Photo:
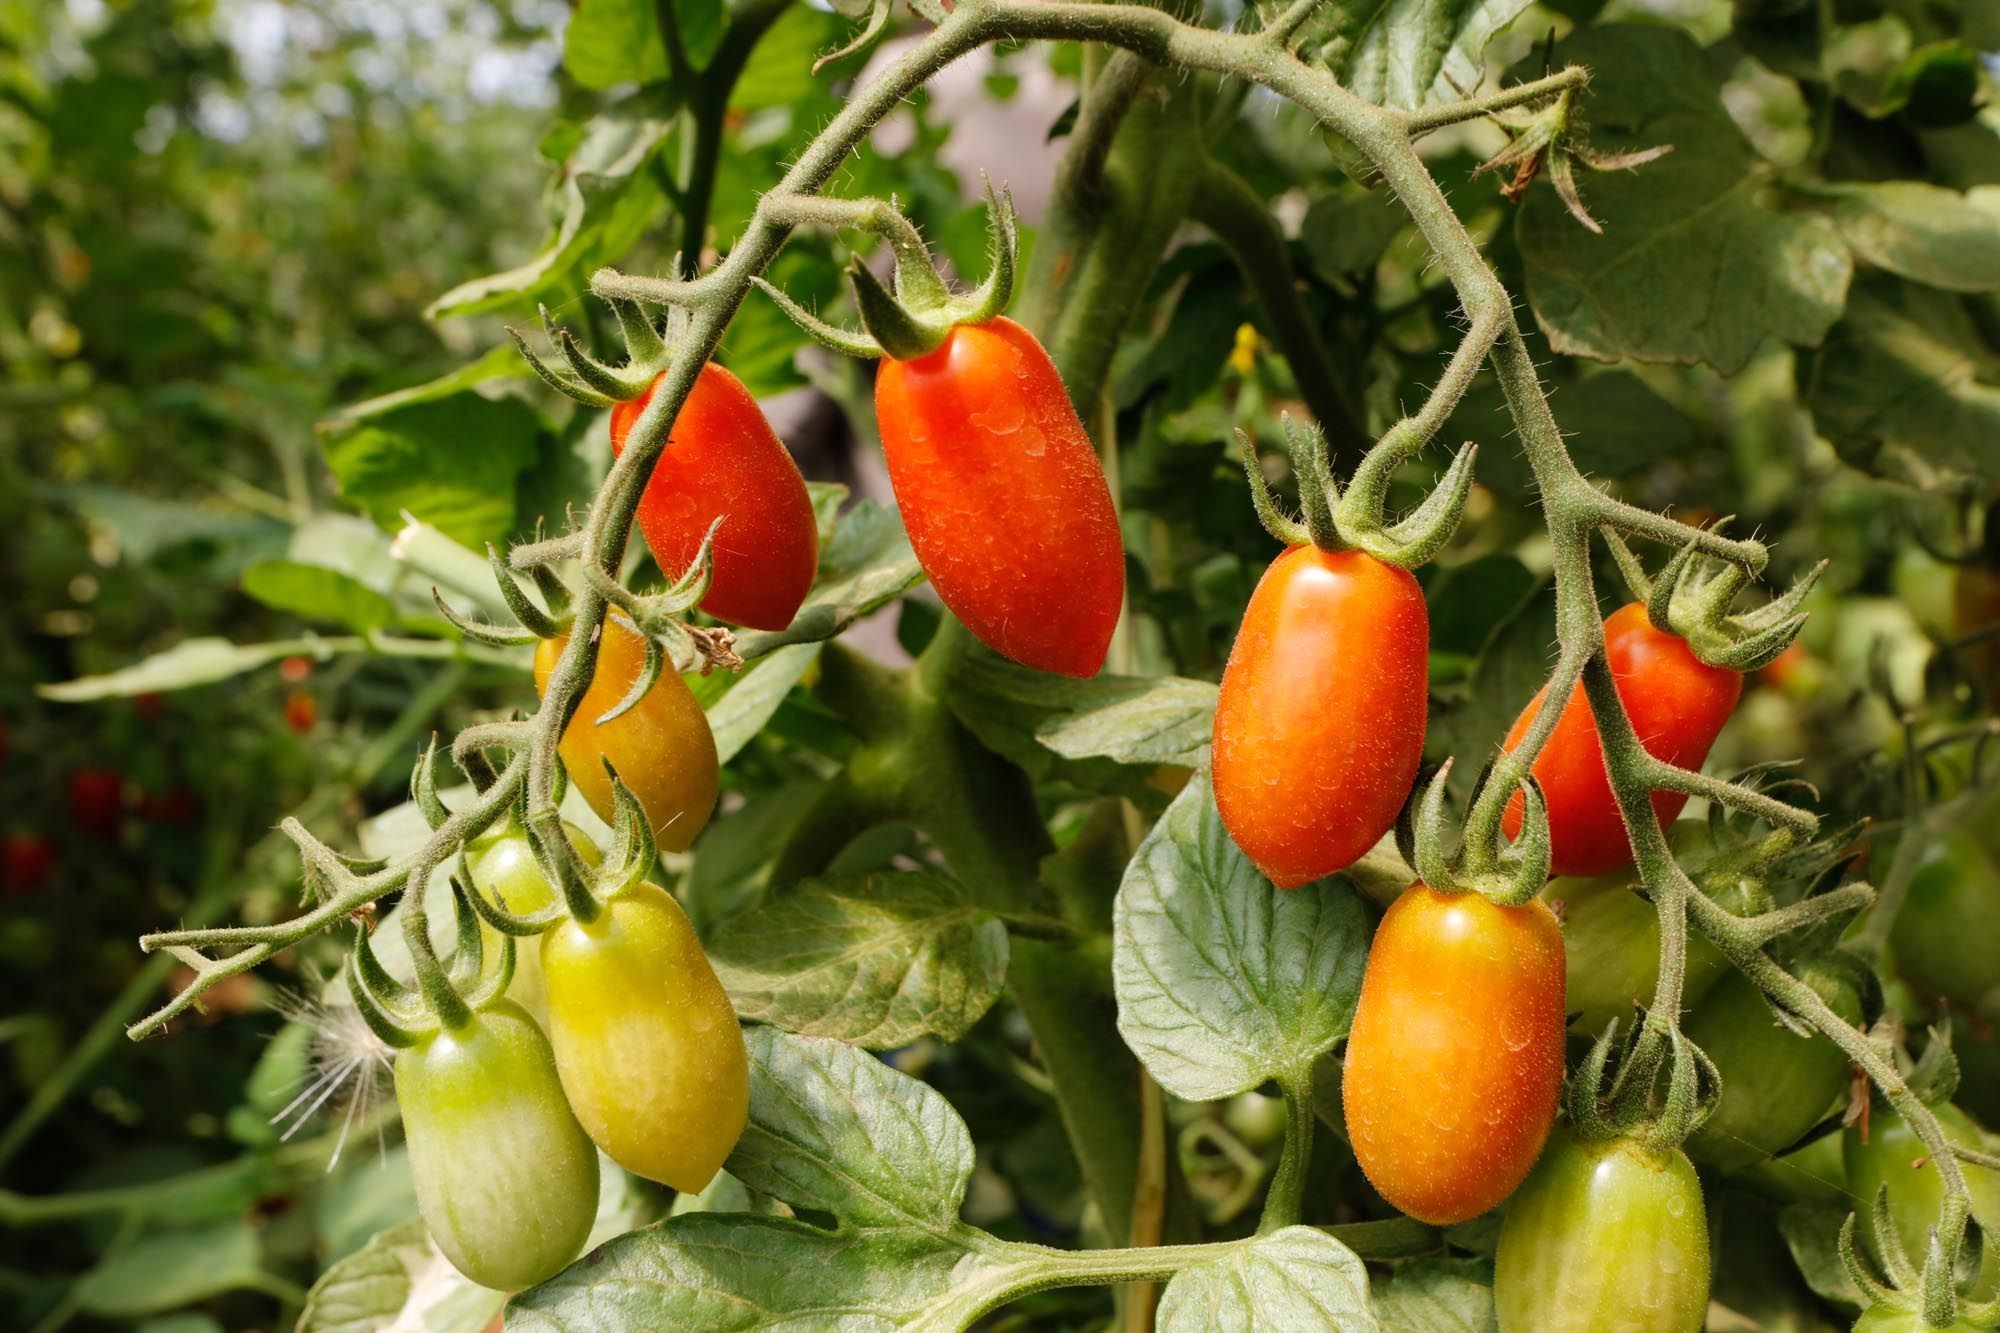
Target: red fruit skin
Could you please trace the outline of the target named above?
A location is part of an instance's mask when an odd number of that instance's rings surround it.
[[[287,695],[284,706],[284,718],[288,727],[298,735],[307,735],[313,730],[317,720],[317,703],[313,695],[303,690],[291,690]]]
[[[115,771],[103,768],[87,767],[75,770],[69,777],[68,797],[71,820],[79,831],[94,837],[107,837],[115,834],[122,819],[124,805],[122,776]]]
[[[723,517],[712,548],[713,578],[700,608],[718,618],[751,628],[777,631],[788,627],[811,588],[818,562],[818,534],[811,502],[799,469],[742,382],[723,367],[705,363],[669,432],[668,444],[655,465],[637,511],[639,526],[657,563],[668,577],[677,578],[692,564],[710,524]],[[657,387],[658,377],[639,398],[615,405],[610,416],[610,439],[615,453],[621,453],[631,430]]]
[[[1213,731],[1212,776],[1219,813],[1239,848],[1280,888],[1291,889],[1342,869],[1359,859],[1393,825],[1420,766],[1427,719],[1428,615],[1422,592],[1411,574],[1358,551],[1327,552],[1308,544],[1287,549],[1268,568],[1251,597],[1222,678]]]
[[[1003,655],[1041,671],[1088,678],[1101,668],[1121,611],[1124,593],[1124,554],[1117,516],[1101,465],[1050,357],[1030,332],[1006,318],[958,327],[929,355],[906,362],[885,358],[877,374],[875,400],[888,470],[912,548],[941,599],[979,640]]]
[[[1517,907],[1502,907],[1475,893],[1444,894],[1419,883],[1404,892],[1387,911],[1372,942],[1343,1067],[1342,1105],[1354,1153],[1371,1184],[1397,1209],[1433,1225],[1451,1225],[1486,1212],[1511,1194],[1531,1169],[1554,1122],[1564,1071],[1564,954],[1560,926],[1540,899]]]
[[[1619,694],[1637,735],[1648,753],[1680,768],[1698,768],[1742,695],[1742,675],[1701,663],[1682,638],[1653,628],[1640,602],[1619,609],[1604,623],[1607,657]],[[1552,840],[1552,874],[1593,877],[1619,869],[1633,862],[1627,833],[1611,790],[1594,721],[1584,690],[1578,685],[1532,770],[1546,797]],[[1659,790],[1651,798],[1661,824],[1671,824],[1686,804],[1687,795]],[[1545,690],[1532,701],[1509,732],[1503,748],[1511,753],[1525,736],[1542,703]],[[1517,791],[1504,812],[1503,828],[1509,839],[1519,835],[1524,799]]]
[[[0,846],[0,885],[10,894],[25,894],[35,892],[47,886],[52,876],[54,865],[54,849],[47,839],[31,834],[17,833],[8,836]]]

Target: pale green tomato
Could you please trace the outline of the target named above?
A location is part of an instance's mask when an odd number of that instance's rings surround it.
[[[1710,1267],[1706,1217],[1700,1183],[1684,1152],[1655,1153],[1629,1138],[1583,1144],[1565,1129],[1552,1136],[1539,1162],[1508,1204],[1495,1255],[1495,1301],[1500,1333],[1697,1333],[1703,1326],[1708,1304]]]
[[[504,1291],[520,1290],[551,1278],[577,1256],[591,1231],[598,1201],[598,1162],[595,1150],[564,1098],[547,1039],[520,1008],[504,998],[475,1013],[466,1025],[397,1054],[395,1084],[420,1211],[438,1247],[458,1270],[477,1284]]]
[[[500,822],[464,846],[462,856],[470,887],[509,912],[530,916],[556,904],[558,892],[541,868],[525,831],[511,818]],[[547,1010],[538,939],[516,940],[515,973],[507,993],[539,1024],[546,1027]],[[602,852],[580,828],[564,820],[564,828],[575,851],[587,866],[595,868],[602,863]],[[490,969],[503,943],[499,933],[481,922],[483,942]]]

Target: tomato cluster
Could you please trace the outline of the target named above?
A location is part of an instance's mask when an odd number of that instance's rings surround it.
[[[977,638],[1001,654],[1048,672],[1086,678],[1101,669],[1122,610],[1125,581],[1123,543],[1108,483],[1088,435],[1048,354],[1032,333],[1005,317],[951,328],[935,349],[910,359],[883,358],[874,395],[884,457],[912,549],[940,598]],[[773,631],[790,625],[812,584],[819,554],[814,516],[800,473],[743,384],[722,367],[704,364],[673,422],[638,509],[639,526],[662,569],[677,575],[691,564],[710,525],[720,520],[712,545],[713,574],[701,607],[718,618]],[[612,408],[612,447],[620,453],[659,382]]]
[[[682,909],[666,890],[641,882],[613,893],[590,923],[566,918],[523,946],[506,995],[399,1053],[394,1070],[421,1211],[442,1252],[470,1279],[498,1290],[517,1290],[548,1279],[574,1259],[589,1235],[597,1207],[599,1150],[628,1171],[684,1191],[698,1192],[712,1179],[744,1130],[748,1106],[747,1057],[736,1015]],[[546,912],[559,898],[524,831],[509,821],[472,841],[462,853],[474,889],[516,915]],[[565,828],[584,863],[595,866],[602,856],[580,830]]]

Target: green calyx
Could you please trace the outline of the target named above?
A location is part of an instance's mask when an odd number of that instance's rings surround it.
[[[986,187],[988,203],[988,272],[978,288],[954,295],[935,266],[915,228],[891,201],[800,201],[786,213],[787,220],[872,231],[887,240],[894,259],[892,285],[887,285],[857,256],[848,268],[862,329],[858,332],[827,323],[762,278],[753,279],[809,337],[834,351],[862,358],[886,356],[907,362],[931,354],[959,325],[984,323],[998,317],[1011,301],[1017,276],[1018,227],[1010,196],[1003,190],[996,191],[989,181]]]
[[[441,1032],[463,1029],[474,1015],[504,995],[513,977],[515,955],[512,939],[503,935],[498,967],[486,972],[480,919],[473,904],[477,897],[456,877],[451,878],[456,936],[451,953],[441,960],[431,948],[424,914],[417,910],[406,911],[405,922],[417,984],[409,987],[391,975],[374,952],[369,926],[360,926],[347,966],[348,990],[358,1012],[373,1032],[392,1048],[403,1049],[426,1042]],[[420,896],[426,889],[427,877],[413,875],[406,891]]]
[[[1699,660],[1713,667],[1745,673],[1765,667],[1791,645],[1808,616],[1800,608],[1828,565],[1824,560],[1805,573],[1782,595],[1751,611],[1734,614],[1733,604],[1752,579],[1755,572],[1735,562],[1721,565],[1699,558],[1693,541],[1681,547],[1653,577],[1616,532],[1606,531],[1608,545],[1635,597],[1646,604],[1649,619],[1656,629],[1683,637]]]
[[[1298,427],[1288,415],[1280,417],[1286,453],[1298,482],[1304,521],[1290,519],[1281,511],[1251,437],[1239,431],[1246,473],[1260,520],[1272,535],[1289,546],[1310,542],[1327,551],[1358,549],[1385,563],[1410,570],[1432,559],[1454,535],[1470,493],[1477,450],[1471,442],[1463,446],[1429,496],[1404,518],[1391,523],[1386,513],[1390,483],[1397,468],[1420,450],[1425,440],[1405,421],[1384,435],[1360,463],[1344,494],[1332,474],[1326,437],[1317,426]]]
[[[685,320],[685,312],[669,312],[669,337],[664,339],[643,306],[635,301],[613,298],[607,300],[620,326],[628,352],[624,363],[615,367],[595,359],[585,352],[567,327],[556,324],[546,306],[537,307],[544,332],[561,353],[563,366],[551,367],[534,352],[524,333],[510,326],[507,331],[533,372],[552,388],[585,405],[602,408],[641,396],[670,359],[674,320]]]

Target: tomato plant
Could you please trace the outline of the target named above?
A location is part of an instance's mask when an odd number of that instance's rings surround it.
[[[396,1057],[395,1088],[408,1142],[417,1198],[432,1236],[457,1269],[480,1285],[511,1292],[547,1279],[577,1255],[589,1233],[598,1200],[597,1155],[563,1097],[547,1040],[524,1011],[502,999],[474,1015],[463,1028],[442,1031]]]
[[[551,1040],[564,1091],[587,1132],[607,1155],[630,1171],[693,1194],[707,1186],[741,1134],[748,1106],[744,1046],[730,1001],[715,977],[684,911],[665,890],[643,883],[612,898],[595,922],[571,921],[552,930],[541,944]]]
[[[1474,894],[1445,894],[1419,884],[1398,897],[1376,932],[1347,1050],[1342,1083],[1345,1118],[1356,1156],[1374,1187],[1405,1213],[1438,1224],[1463,1221],[1497,1205],[1519,1184],[1533,1164],[1553,1123],[1563,1070],[1563,943],[1554,915],[1540,902],[1505,908]]]
[[[644,696],[614,719],[601,721],[624,701],[641,672],[646,647],[638,634],[607,621],[594,675],[561,742],[561,755],[568,775],[602,819],[612,818],[614,804],[609,763],[640,803],[661,846],[678,851],[688,847],[708,821],[717,796],[718,770],[714,739],[706,716],[679,675],[667,670]],[[537,688],[545,689],[568,641],[565,637],[541,640],[534,655]]]
[[[1852,1322],[1987,1322],[1988,1263],[1991,1171],[1948,1138],[1997,1103],[1995,635],[2000,143],[1991,21],[1950,3],[1056,5],[1023,0],[322,4],[11,4],[0,45],[0,720],[6,1016],[0,1023],[0,1327],[46,1330],[833,1327],[1336,1328],[1682,1326],[1819,1330]],[[1908,1246],[1840,1245],[1878,1178]]]
[[[722,366],[704,364],[670,428],[667,446],[652,470],[637,512],[639,526],[662,571],[680,575],[694,560],[712,524],[721,520],[712,542],[712,580],[700,606],[716,617],[753,628],[780,631],[790,624],[811,586],[818,561],[818,537],[812,506],[798,468],[742,382]],[[613,452],[622,453],[632,427],[652,398],[657,379],[640,397],[616,404],[609,416]]]
[[[1394,822],[1421,762],[1426,710],[1428,622],[1423,597],[1412,575],[1358,551],[1329,552],[1303,545],[1278,556],[1253,592],[1224,673],[1216,709],[1212,763],[1217,804],[1236,844],[1281,888],[1292,888],[1346,868],[1372,847]],[[1337,679],[1348,683],[1336,693],[1327,689]]]
[[[1027,665],[1066,676],[1093,676],[1102,665],[1119,617],[1125,586],[1124,553],[1112,499],[1094,450],[1053,362],[1034,335],[1009,319],[953,329],[936,349],[914,360],[885,359],[875,382],[875,404],[885,460],[912,547],[939,596],[972,633],[996,651]]]
[[[1509,1204],[1495,1254],[1494,1304],[1502,1332],[1576,1333],[1616,1327],[1640,1333],[1695,1333],[1704,1326],[1709,1300],[1709,1241],[1701,1184],[1686,1155],[1674,1149],[1659,1153],[1627,1139],[1583,1142],[1566,1131],[1553,1137],[1546,1154]]]
[[[1680,637],[1654,628],[1643,605],[1634,603],[1617,610],[1604,624],[1606,659],[1633,727],[1648,753],[1679,767],[1699,767],[1741,696],[1741,675],[1703,663]],[[1630,863],[1632,856],[1623,820],[1605,772],[1603,756],[1588,700],[1580,686],[1572,695],[1532,770],[1546,800],[1553,848],[1551,868],[1560,875],[1598,875]],[[1651,797],[1656,818],[1664,825],[1673,822],[1687,802],[1685,793],[1657,790]],[[1504,749],[1517,748],[1538,714],[1543,696],[1536,696],[1509,730]],[[1509,806],[1505,826],[1510,837],[1519,834],[1523,799],[1517,796]]]

